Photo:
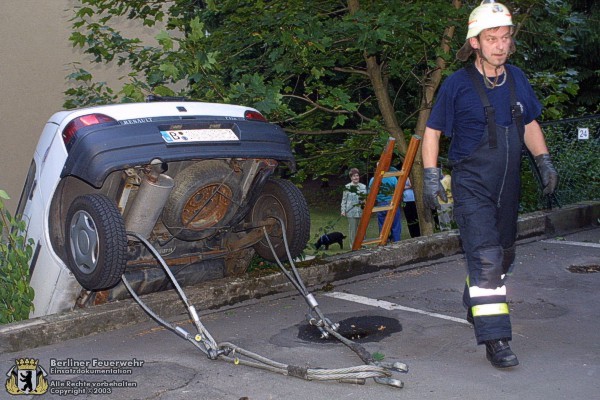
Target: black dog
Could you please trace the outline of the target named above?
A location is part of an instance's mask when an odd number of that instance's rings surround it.
[[[325,246],[325,250],[328,250],[329,246],[335,243],[339,244],[341,249],[343,249],[343,241],[346,237],[340,232],[332,232],[327,234],[322,235],[315,244],[316,251],[317,249],[318,251],[321,246]]]

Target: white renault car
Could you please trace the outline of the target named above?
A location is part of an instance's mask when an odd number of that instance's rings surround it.
[[[47,122],[37,145],[17,210],[28,224],[27,234],[36,244],[30,265],[31,285],[35,291],[33,316],[46,315],[129,296],[119,278],[124,273],[139,294],[171,288],[155,256],[134,235],[145,238],[163,258],[180,283],[186,285],[244,272],[255,252],[269,261],[275,259],[264,235],[268,233],[278,258],[287,259],[283,237],[285,233],[292,258],[299,256],[308,242],[310,223],[306,201],[295,185],[283,178],[295,170],[295,163],[287,135],[279,126],[268,123],[256,109],[240,106],[171,100],[101,106],[55,113]]]

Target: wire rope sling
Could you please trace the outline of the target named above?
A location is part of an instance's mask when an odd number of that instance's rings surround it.
[[[183,290],[159,253],[145,238],[133,231],[126,234],[142,242],[159,262],[182,300],[198,332],[194,334],[163,319],[147,306],[137,294],[123,273],[121,278],[124,284],[136,302],[157,322],[189,342],[208,357],[211,361],[219,359],[238,365],[245,365],[310,381],[317,381],[333,380],[344,383],[363,384],[372,377],[375,382],[397,388],[405,386],[402,381],[393,377],[393,372],[407,373],[408,369],[406,364],[399,362],[390,362],[376,361],[373,357],[363,346],[344,337],[338,331],[339,325],[330,321],[321,311],[315,298],[307,289],[291,257],[287,240],[283,221],[277,218],[282,227],[283,241],[291,268],[287,269],[277,256],[266,229],[262,227],[265,237],[281,271],[303,297],[309,306],[307,317],[308,323],[320,331],[322,339],[333,336],[357,354],[364,364],[345,368],[330,369],[326,368],[309,368],[277,362],[242,348],[232,343],[227,342],[217,343],[201,321],[195,307],[190,303]]]

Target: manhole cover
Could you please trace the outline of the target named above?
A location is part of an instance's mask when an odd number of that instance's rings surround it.
[[[587,273],[591,273],[600,272],[600,265],[596,264],[594,265],[573,265],[567,268],[567,270],[573,273],[578,273],[582,274]]]
[[[381,316],[374,315],[365,316],[351,317],[337,322],[341,325],[338,329],[338,333],[344,337],[357,343],[366,342],[376,342],[394,333],[402,331],[402,327],[397,319]],[[298,338],[302,340],[311,342],[322,343],[337,339],[331,336],[327,339],[323,339],[319,330],[314,326],[303,324],[299,329]]]

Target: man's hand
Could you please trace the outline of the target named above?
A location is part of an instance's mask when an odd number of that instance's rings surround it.
[[[542,183],[544,187],[543,192],[544,195],[548,195],[553,194],[555,190],[558,182],[558,175],[551,161],[550,155],[546,153],[534,157],[535,162],[539,170],[542,179]]]
[[[447,196],[445,190],[442,185],[440,181],[441,177],[440,169],[436,168],[424,168],[424,192],[423,194],[425,207],[433,209],[440,208],[440,205],[438,199],[438,195],[443,201],[447,201]]]

